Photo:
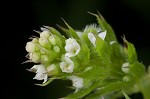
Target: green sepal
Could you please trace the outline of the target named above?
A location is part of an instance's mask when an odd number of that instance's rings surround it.
[[[40,86],[45,86],[51,83],[54,79],[55,78],[50,78],[49,80],[44,83],[40,84],[34,84]]]
[[[100,36],[95,35],[96,41],[96,50],[98,53],[98,54],[100,57],[105,63],[105,64],[109,64],[110,62],[110,58],[109,60],[110,55],[109,51],[109,47],[107,43],[99,37]]]
[[[123,39],[123,40],[126,46],[125,47],[125,52],[127,53],[128,61],[131,63],[135,63],[133,62],[137,61],[137,55],[136,50],[133,44],[129,42],[124,38]]]
[[[130,67],[131,75],[132,75],[134,79],[138,80],[142,77],[144,76],[145,72],[145,67],[141,62],[140,64],[137,60],[136,62],[130,65]]]
[[[123,96],[124,94],[125,99],[132,99],[125,93],[122,89]]]
[[[80,38],[71,26],[69,26],[67,22],[63,19],[62,19],[66,25],[68,27],[69,31],[70,34],[66,34],[69,36],[69,35],[77,40],[80,40]],[[67,31],[66,33],[68,33]]]

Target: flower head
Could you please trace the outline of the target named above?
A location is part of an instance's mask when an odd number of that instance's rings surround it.
[[[69,57],[65,56],[65,61],[64,61],[60,63],[60,67],[62,71],[62,72],[71,73],[73,72],[74,67],[74,63]]]
[[[67,53],[65,55],[68,57],[72,57],[77,55],[80,51],[80,46],[76,40],[72,38],[70,38],[66,40],[66,44],[65,49]]]

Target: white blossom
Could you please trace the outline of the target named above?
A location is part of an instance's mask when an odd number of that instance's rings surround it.
[[[96,43],[96,39],[93,33],[89,32],[91,33],[88,33],[88,38],[94,46],[96,46],[95,41]]]
[[[67,53],[66,52],[65,56],[70,57],[76,56],[80,51],[80,46],[76,40],[72,38],[70,38],[66,40],[66,44],[65,49]]]
[[[83,86],[83,78],[77,77],[79,76],[71,75],[73,76],[69,76],[68,79],[69,79],[73,82],[73,86],[77,88],[82,88]]]
[[[65,56],[65,61],[64,61],[60,63],[60,67],[62,71],[62,72],[71,73],[73,72],[74,67],[74,63],[69,57]]]
[[[99,37],[104,40],[106,36],[106,29],[105,31],[98,34]]]
[[[48,77],[47,72],[47,71],[44,65],[34,65],[31,69],[31,70],[35,70],[36,72],[36,74],[34,78],[33,79],[41,80],[45,80],[42,82],[45,83],[46,82]]]

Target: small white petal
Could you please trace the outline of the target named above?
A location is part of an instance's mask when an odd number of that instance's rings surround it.
[[[35,65],[30,69],[32,70],[33,69],[37,70],[41,65]]]
[[[77,76],[73,75],[71,76],[69,76],[68,79],[69,79],[73,82],[73,86],[77,88],[82,88],[83,86],[83,79]]]
[[[40,29],[44,32],[45,31],[50,31],[46,28],[41,27]]]
[[[95,41],[96,43],[96,39],[93,33],[88,33],[88,38],[94,46],[96,46]]]
[[[98,34],[99,37],[104,40],[106,36],[106,29],[105,31]]]
[[[44,83],[46,82],[48,77],[47,72],[47,71],[44,65],[35,65],[30,69],[32,70],[36,70],[36,74],[34,78],[32,79],[43,80],[44,80],[43,84]]]
[[[115,41],[111,41],[110,44],[111,45],[117,42]]]
[[[33,79],[40,80],[44,80],[43,83],[45,83],[47,81],[48,75],[45,73],[37,73]]]

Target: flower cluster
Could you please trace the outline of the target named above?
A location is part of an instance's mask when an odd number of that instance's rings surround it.
[[[136,81],[138,81],[138,77],[142,77],[144,73],[144,66],[138,62],[135,49],[133,44],[129,43],[124,37],[123,40],[126,46],[122,46],[117,40],[114,32],[108,23],[104,19],[102,16],[91,13],[89,13],[97,17],[98,25],[96,24],[87,25],[82,31],[76,31],[71,27],[64,21],[68,29],[60,26],[60,28],[67,36],[63,36],[59,31],[52,27],[45,26],[41,28],[42,32],[38,32],[40,36],[38,37],[32,38],[32,40],[26,44],[26,50],[28,53],[28,58],[30,62],[37,63],[29,70],[37,73],[33,79],[44,80],[42,85],[46,85],[50,82],[56,78],[61,79],[72,80],[72,86],[76,89],[74,93],[63,98],[66,99],[76,99],[85,97],[85,99],[95,99],[98,97],[104,97],[101,95],[108,95],[112,97],[116,97],[120,95],[120,89],[129,92],[135,92],[135,90],[131,90],[131,87],[133,87],[137,84]],[[112,94],[113,91],[116,91],[116,95]],[[132,78],[134,81],[130,82]],[[140,89],[138,89],[138,87],[136,91]],[[108,93],[111,92],[111,96],[110,93]]]

